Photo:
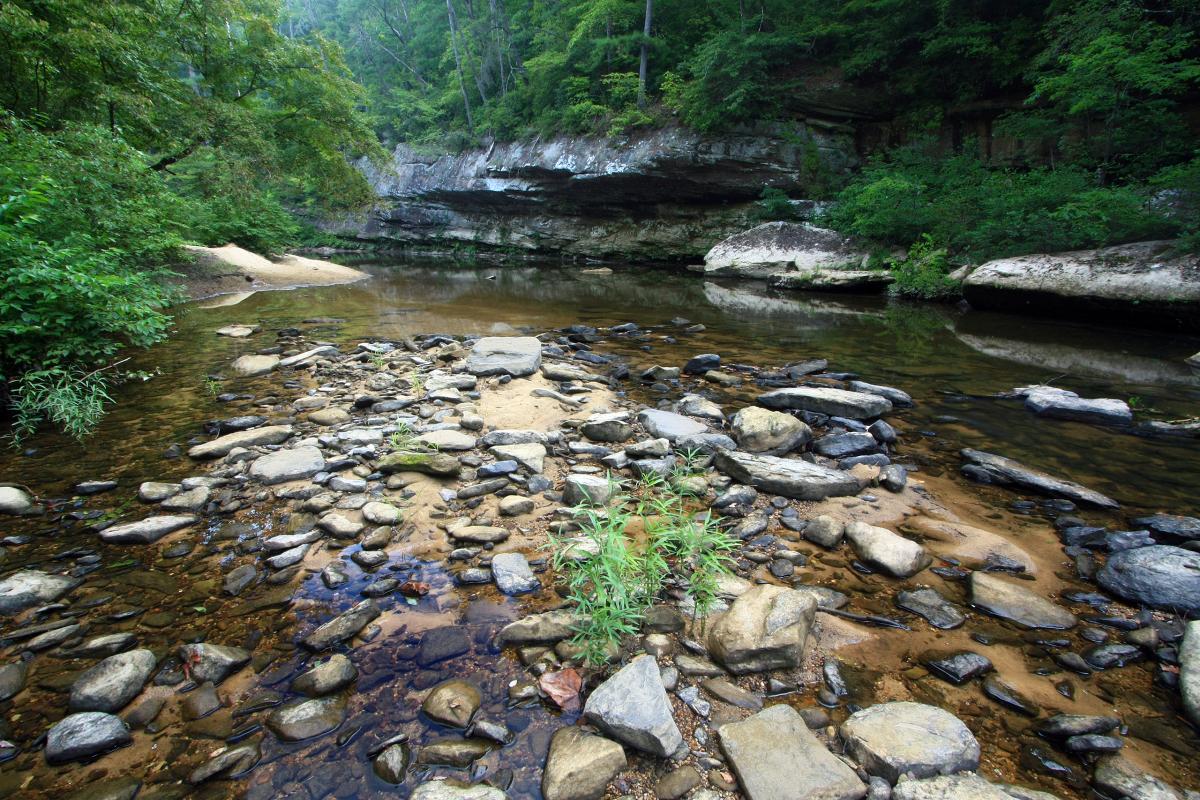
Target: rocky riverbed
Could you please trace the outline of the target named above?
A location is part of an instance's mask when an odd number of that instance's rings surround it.
[[[252,351],[228,361],[222,418],[183,447],[169,475],[133,487],[83,474],[66,501],[20,486],[0,488],[6,538],[0,596],[5,654],[0,683],[4,722],[0,794],[27,797],[368,797],[404,791],[416,798],[821,798],[1066,797],[1195,798],[1200,634],[1200,520],[1166,514],[1129,517],[1115,500],[1064,475],[1049,475],[995,452],[962,449],[963,481],[928,471],[912,442],[910,387],[883,386],[814,357],[804,362],[747,364],[705,350],[704,327],[679,319],[657,326],[573,327],[480,339],[436,334],[335,344],[320,338],[318,325],[246,330]],[[675,483],[697,513],[711,511],[738,542],[732,573],[719,581],[719,607],[705,619],[689,613],[685,581],[672,585],[604,667],[581,664],[566,587],[550,567],[548,538],[580,535],[580,518],[568,509],[647,474]],[[630,368],[627,354],[668,341],[690,346],[691,359]],[[1078,414],[1079,398],[1048,398]]]

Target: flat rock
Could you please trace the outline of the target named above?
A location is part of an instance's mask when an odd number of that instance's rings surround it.
[[[506,595],[514,595],[537,591],[540,587],[540,582],[531,569],[525,556],[520,553],[502,553],[494,556],[491,565],[492,575],[499,590]]]
[[[157,664],[157,660],[151,650],[139,649],[117,654],[104,659],[83,673],[72,685],[68,706],[71,711],[92,711],[115,712],[121,709],[139,694]]]
[[[514,461],[535,474],[541,474],[544,469],[544,461],[547,451],[543,444],[536,442],[529,443],[491,446],[491,451],[498,459]]]
[[[709,635],[709,648],[712,658],[735,675],[779,669],[794,669],[800,666],[804,647],[814,620],[817,604],[810,595],[773,585],[759,585],[750,589],[736,599],[728,611],[713,625]]]
[[[931,562],[931,558],[922,546],[915,542],[886,529],[869,525],[860,521],[853,521],[846,526],[845,535],[861,560],[871,566],[882,570],[893,577],[909,577],[926,568]]]
[[[557,730],[552,737],[542,780],[542,793],[545,800],[601,800],[610,781],[628,765],[623,748],[611,740],[586,733],[576,726],[567,726]]]
[[[892,411],[892,403],[885,398],[872,394],[825,387],[796,387],[775,390],[761,395],[758,399],[759,404],[768,408],[807,411],[859,420],[873,419]]]
[[[1114,500],[1079,484],[1057,478],[1025,466],[1013,460],[997,455],[967,448],[959,452],[971,468],[968,474],[975,479],[1001,485],[1014,485],[1051,496],[1065,498],[1081,504],[1110,509],[1118,508],[1119,504]]]
[[[288,742],[300,741],[325,734],[337,728],[344,719],[346,702],[343,697],[336,696],[305,700],[276,709],[266,716],[266,726],[282,740]]]
[[[739,447],[744,451],[774,455],[782,455],[800,448],[812,439],[812,431],[806,424],[792,415],[755,406],[749,406],[738,411],[731,420],[731,431]]]
[[[45,757],[49,764],[61,764],[76,760],[83,760],[129,744],[132,740],[129,729],[121,719],[111,714],[102,712],[82,712],[69,715],[50,728],[46,738]]]
[[[479,689],[467,681],[456,679],[452,679],[439,684],[432,689],[422,705],[422,711],[433,720],[451,727],[466,728],[475,712],[479,709],[482,699]]]
[[[350,639],[381,614],[380,609],[373,599],[363,601],[318,627],[301,642],[309,650],[320,651]]]
[[[325,461],[321,452],[317,447],[306,445],[289,449],[276,451],[260,457],[252,463],[249,473],[251,477],[266,485],[271,485],[310,477],[325,469]]]
[[[461,472],[461,464],[455,456],[444,453],[406,452],[398,452],[385,455],[376,462],[376,468],[381,472],[388,474],[403,472],[412,472],[442,477],[455,477]]]
[[[1182,794],[1160,779],[1146,772],[1144,768],[1119,755],[1108,755],[1097,760],[1092,780],[1093,786],[1105,795],[1116,798],[1128,798],[1128,800],[1183,800]]]
[[[239,357],[232,363],[231,367],[235,374],[244,377],[253,377],[267,374],[273,371],[280,363],[280,357],[273,355],[246,354]]]
[[[450,452],[472,450],[476,445],[477,441],[476,437],[461,431],[449,429],[428,432],[420,435],[418,441],[439,451]]]
[[[856,495],[861,489],[856,479],[846,471],[836,470],[814,464],[802,460],[721,450],[716,453],[715,462],[716,468],[736,481],[767,492],[795,499],[808,500],[819,500],[832,496]]]
[[[1013,622],[1025,628],[1036,629],[1065,630],[1075,627],[1077,620],[1073,614],[1015,581],[999,577],[990,573],[975,571],[970,576],[970,598],[973,605],[993,615]]]
[[[892,794],[892,800],[1018,800],[1017,796],[1008,794],[1002,787],[987,781],[976,774],[968,773],[957,775],[945,775],[915,780],[902,778],[894,788]]]
[[[259,427],[227,434],[216,439],[193,446],[188,451],[189,457],[199,460],[213,459],[225,456],[235,448],[243,448],[279,444],[283,442],[293,434],[293,428],[289,425]]]
[[[644,409],[637,414],[638,420],[649,434],[655,438],[664,438],[673,443],[682,438],[699,435],[708,432],[708,427],[702,423],[677,413],[655,409]]]
[[[538,371],[542,363],[541,342],[533,337],[485,337],[476,341],[471,350],[466,362],[466,370],[474,376],[488,376],[506,374],[515,377],[529,376]]]
[[[502,527],[494,526],[486,526],[468,525],[454,528],[449,531],[452,538],[458,541],[480,544],[504,542],[510,535],[508,530]]]
[[[595,689],[584,704],[584,716],[606,734],[616,740],[659,757],[667,757],[682,746],[683,739],[675,723],[657,663],[653,657],[644,655],[636,658]]]
[[[575,627],[579,621],[575,614],[568,610],[562,609],[530,615],[509,624],[502,629],[497,636],[497,643],[501,646],[514,646],[538,644],[551,644],[573,636],[575,632]]]
[[[99,535],[102,541],[115,544],[146,544],[155,542],[170,533],[196,523],[198,518],[192,515],[161,515],[134,522],[111,526],[101,531]]]
[[[291,684],[292,690],[311,697],[318,697],[335,693],[352,684],[358,677],[357,669],[346,655],[337,653],[298,676]]]
[[[251,654],[246,650],[238,647],[203,643],[181,645],[178,650],[179,659],[188,665],[192,679],[199,683],[211,681],[215,686],[250,662]]]
[[[798,712],[787,704],[779,704],[766,709],[742,721],[725,724],[718,729],[721,747],[737,775],[741,787],[749,800],[857,800],[866,794],[866,787],[852,768],[830,752],[810,730]]]
[[[916,614],[927,620],[933,627],[945,630],[960,627],[965,621],[965,616],[959,607],[949,601],[933,588],[923,587],[918,589],[902,591],[897,594],[896,606]]]
[[[390,526],[396,525],[401,520],[401,513],[399,509],[388,503],[373,501],[365,504],[361,510],[364,519],[371,524]]]
[[[19,570],[0,581],[0,614],[11,616],[32,607],[53,602],[81,584],[81,579],[67,576],[51,574],[38,570]]]
[[[1169,545],[1154,545],[1113,553],[1097,575],[1097,581],[1107,591],[1125,600],[1192,616],[1200,615],[1200,553]]]
[[[435,780],[418,785],[410,796],[409,800],[506,800],[507,796],[503,790],[481,784],[470,786],[453,781],[445,780]]]
[[[1094,399],[1082,398],[1073,392],[1046,386],[1017,389],[1018,394],[1025,396],[1024,405],[1039,416],[1044,417],[1115,426],[1126,426],[1133,423],[1133,415],[1131,409],[1125,401],[1117,399]]]
[[[913,702],[890,702],[869,707],[852,714],[841,727],[841,734],[849,755],[871,775],[878,775],[893,783],[906,773],[922,778],[978,769],[981,748],[968,728],[955,716],[940,708]]]

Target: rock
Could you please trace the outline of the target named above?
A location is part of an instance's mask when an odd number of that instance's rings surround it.
[[[793,669],[800,666],[804,647],[815,617],[816,603],[811,596],[778,586],[760,585],[752,588],[736,599],[728,611],[713,625],[709,635],[709,652],[714,659],[732,673],[741,674],[779,669]]]
[[[612,443],[618,443],[626,441],[634,436],[634,426],[629,422],[630,416],[626,411],[617,413],[597,414],[591,416],[580,427],[580,432],[588,439],[595,442]]]
[[[1052,496],[1065,498],[1081,504],[1110,509],[1118,508],[1119,504],[1114,500],[1076,483],[1055,478],[1047,474],[1027,467],[1013,460],[993,454],[971,449],[963,449],[960,453],[970,466],[970,472],[964,466],[964,472],[974,479],[1002,485],[1015,485]]]
[[[1039,707],[1028,698],[993,674],[985,676],[981,684],[984,695],[1009,709],[1030,717],[1037,717],[1041,712]]]
[[[768,279],[768,286],[775,289],[835,292],[875,293],[883,292],[896,279],[890,272],[883,270],[858,270],[838,268],[810,269],[803,272],[786,272],[771,274]]]
[[[19,570],[0,581],[0,615],[11,616],[30,608],[55,601],[81,584],[81,579],[67,576],[50,574],[39,570]]]
[[[852,714],[841,727],[841,734],[849,755],[869,773],[883,777],[893,783],[906,773],[923,778],[977,769],[979,765],[980,746],[968,728],[952,714],[937,707],[911,702],[890,702],[869,707]]]
[[[1183,800],[1181,794],[1172,787],[1158,778],[1147,773],[1145,769],[1120,755],[1108,755],[1097,760],[1092,779],[1092,785],[1106,796],[1131,800]]]
[[[736,481],[770,493],[801,500],[819,500],[832,496],[856,495],[860,489],[857,480],[847,472],[827,468],[801,460],[721,450],[717,452],[714,463],[716,468]]]
[[[266,485],[271,485],[310,477],[325,469],[325,461],[319,448],[307,445],[278,451],[260,457],[252,463],[249,473],[251,477]]]
[[[475,448],[477,441],[475,437],[461,431],[449,429],[432,431],[418,436],[418,441],[441,452],[453,452],[470,450]]]
[[[463,680],[454,679],[442,682],[433,688],[422,705],[422,711],[434,721],[456,728],[466,728],[475,712],[479,709],[482,698],[478,688]]]
[[[286,357],[279,361],[279,366],[285,368],[290,368],[302,365],[321,357],[336,356],[339,351],[335,346],[329,345],[321,345],[293,356]]]
[[[546,447],[542,444],[535,442],[492,446],[491,451],[497,458],[513,460],[533,473],[538,474],[543,472],[546,453]]]
[[[1200,518],[1160,513],[1135,519],[1133,523],[1138,527],[1152,531],[1156,538],[1165,543],[1182,543],[1200,540]]]
[[[156,542],[167,534],[191,525],[199,520],[194,515],[162,515],[135,522],[112,526],[101,531],[99,535],[102,541],[115,544],[146,544]]]
[[[511,495],[500,499],[499,510],[501,516],[519,516],[530,513],[534,510],[534,501],[530,498],[517,495]]]
[[[696,394],[685,394],[673,407],[675,413],[707,419],[717,422],[725,421],[725,415],[720,406],[704,397]],[[720,378],[728,385],[740,385],[741,379],[735,376],[730,376],[726,378]],[[717,376],[725,374],[714,371],[707,373],[706,378],[711,381],[718,380]]]
[[[216,439],[193,446],[188,451],[189,457],[199,460],[213,459],[225,456],[234,449],[279,444],[292,436],[293,429],[289,424],[259,427],[227,434]]]
[[[140,777],[127,776],[127,777],[90,783],[83,788],[68,795],[66,800],[133,800],[142,786],[142,781]]]
[[[611,780],[628,765],[622,746],[613,741],[586,733],[576,726],[559,728],[552,737],[542,780],[542,793],[545,800],[600,800]]]
[[[897,407],[912,407],[913,403],[911,396],[905,392],[897,388],[869,383],[857,380],[851,380],[847,384],[850,390],[877,395],[885,398]]]
[[[574,636],[575,628],[579,621],[573,613],[567,610],[557,610],[537,614],[533,614],[509,624],[502,629],[497,636],[497,645],[502,646],[550,644]]]
[[[982,609],[995,616],[1012,621],[1025,628],[1036,629],[1067,630],[1074,627],[1077,621],[1073,614],[1017,583],[986,572],[976,571],[970,575],[970,597],[972,605]]]
[[[494,743],[482,739],[449,737],[426,742],[417,755],[417,762],[421,764],[450,766],[465,769],[484,756],[493,748]]]
[[[405,472],[412,472],[442,477],[457,477],[461,470],[461,465],[457,458],[446,453],[398,452],[385,455],[376,462],[376,469],[386,474]]]
[[[749,800],[857,800],[866,794],[866,788],[853,769],[826,749],[791,706],[780,703],[742,721],[725,724],[718,729],[721,747],[737,775],[742,789]]]
[[[302,544],[293,548],[281,552],[276,555],[269,558],[265,562],[267,567],[272,570],[282,570],[300,563],[304,559],[311,545],[307,544]]]
[[[965,616],[957,606],[947,600],[933,588],[922,587],[915,590],[898,592],[896,599],[897,606],[925,618],[933,627],[945,630],[960,627],[965,621]]]
[[[1110,555],[1107,562],[1097,575],[1097,581],[1104,589],[1122,599],[1191,616],[1200,615],[1200,553],[1169,545],[1155,545],[1122,551]]]
[[[535,337],[484,337],[475,342],[466,361],[466,368],[469,373],[476,376],[488,376],[506,374],[515,377],[529,376],[538,371],[542,361],[541,344]]]
[[[133,633],[124,632],[93,637],[77,647],[66,650],[60,651],[61,656],[73,658],[83,658],[106,657],[131,648],[136,642],[136,637]]]
[[[108,657],[86,671],[75,681],[71,688],[68,706],[71,711],[92,711],[115,712],[120,710],[139,694],[157,664],[157,660],[151,651],[140,649],[125,652]]]
[[[1044,417],[1117,426],[1126,426],[1133,423],[1133,415],[1131,409],[1125,401],[1116,399],[1088,399],[1079,397],[1076,393],[1047,386],[1035,386],[1016,390],[1018,395],[1025,397],[1025,406],[1039,416]]]
[[[352,417],[350,413],[339,407],[329,407],[322,409],[316,410],[308,414],[308,420],[315,424],[323,426],[336,426],[350,421]]]
[[[806,411],[858,420],[873,419],[892,411],[892,402],[877,395],[823,387],[797,387],[774,390],[758,397],[759,404],[768,408]]]
[[[277,737],[286,742],[300,741],[322,735],[336,729],[344,719],[346,700],[340,696],[333,696],[306,700],[280,707],[269,713],[265,719],[265,724]]]
[[[209,680],[215,685],[220,683],[227,677],[249,663],[251,655],[248,651],[238,647],[200,643],[181,645],[178,650],[178,655],[181,661],[188,666],[192,680],[201,683]]]
[[[862,432],[849,432],[840,434],[826,435],[816,440],[813,444],[813,451],[825,457],[838,460],[863,455],[878,453],[880,449],[876,439],[870,433]]]
[[[232,363],[231,367],[236,374],[243,377],[252,377],[264,375],[273,371],[280,363],[280,357],[273,355],[265,355],[247,354],[239,357]]]
[[[1194,620],[1187,624],[1182,642],[1179,648],[1180,676],[1179,683],[1185,711],[1195,725],[1200,726],[1200,620]]]
[[[700,354],[689,359],[683,369],[683,373],[693,375],[702,374],[710,370],[719,368],[721,363],[721,356],[718,354]]]
[[[762,278],[780,273],[789,274],[794,271],[802,275],[825,269],[832,271],[842,268],[860,266],[868,254],[850,239],[834,231],[817,227],[810,224],[777,221],[763,224],[746,231],[732,235],[713,246],[705,256],[703,271],[706,275],[732,275]]]
[[[808,522],[801,534],[804,539],[818,544],[824,547],[832,549],[837,547],[841,544],[844,534],[845,527],[843,523],[827,515],[819,515]]]
[[[664,438],[673,443],[682,438],[703,434],[708,431],[707,426],[688,417],[672,412],[655,409],[644,409],[636,415],[638,420],[649,434],[655,438]]]
[[[940,656],[929,655],[921,661],[933,674],[955,685],[960,685],[993,669],[991,661],[985,657],[973,652],[966,651]]]
[[[1056,317],[1085,315],[1091,319],[1106,316],[1162,327],[1184,317],[1194,330],[1194,320],[1180,310],[1200,302],[1200,281],[1196,255],[1178,253],[1172,240],[1136,242],[1097,249],[1048,254],[1032,254],[989,261],[976,268],[963,280],[963,291],[968,302],[974,307],[984,309],[1019,309],[1024,312],[1046,314]]]
[[[609,736],[628,745],[660,757],[668,757],[683,745],[683,739],[673,719],[671,706],[666,694],[657,663],[653,657],[643,655],[636,658],[595,689],[588,698],[584,707],[584,716]]]
[[[293,679],[291,688],[295,691],[310,697],[319,697],[340,691],[354,682],[358,676],[357,669],[347,656],[338,653]]]
[[[49,764],[62,764],[77,760],[83,760],[129,744],[132,740],[129,730],[123,721],[111,714],[95,711],[70,714],[50,728],[46,738],[45,757]]]
[[[595,475],[577,474],[567,475],[564,483],[563,496],[563,503],[567,506],[587,505],[598,506],[604,506],[608,504],[619,489],[619,485],[607,478]]]
[[[781,455],[800,448],[812,439],[811,429],[803,422],[789,414],[773,411],[755,406],[751,406],[739,410],[732,419],[731,430],[739,448],[751,452]]]
[[[734,706],[757,711],[763,707],[763,701],[761,697],[738,686],[722,678],[710,678],[701,683],[702,688],[709,694],[717,699]]]
[[[902,778],[892,791],[891,800],[1034,800],[1034,798],[1025,798],[1007,793],[1003,787],[990,783],[976,774],[969,773],[957,775],[948,775],[916,780]],[[1043,800],[1053,800],[1049,795]]]
[[[1070,714],[1056,714],[1035,724],[1035,728],[1040,735],[1053,739],[1064,739],[1076,736],[1103,734],[1110,732],[1120,724],[1120,719],[1112,717]]]
[[[417,664],[422,667],[427,667],[467,653],[471,651],[472,643],[465,628],[454,626],[447,626],[429,630],[422,635],[416,658]]]
[[[922,546],[891,531],[857,521],[853,521],[845,527],[845,535],[858,555],[865,563],[882,570],[894,577],[909,577],[926,568],[931,562],[931,558]]]
[[[187,777],[187,783],[196,785],[215,778],[231,778],[242,775],[254,767],[262,757],[257,740],[223,750],[195,769]]]
[[[467,786],[453,781],[443,780],[435,780],[418,785],[410,796],[409,800],[506,800],[507,796],[502,790],[493,787],[482,785]]]
[[[320,651],[350,639],[381,614],[380,609],[373,599],[363,601],[318,627],[302,641],[303,645],[312,651]]]
[[[499,590],[506,595],[515,595],[535,591],[540,588],[540,583],[530,568],[525,556],[519,553],[504,553],[493,556],[491,565],[492,575]]]
[[[388,503],[372,501],[367,503],[362,507],[361,512],[365,520],[371,524],[389,526],[397,525],[401,518],[401,513],[399,509]]]
[[[0,666],[0,701],[4,701],[13,697],[24,688],[28,667],[28,662],[19,660]]]
[[[160,506],[163,510],[174,511],[181,511],[198,512],[208,503],[211,493],[210,487],[205,486],[198,486],[191,489],[179,492],[163,500]]]
[[[19,515],[29,512],[34,507],[33,498],[25,491],[16,487],[8,486],[0,486],[0,514]]]
[[[455,539],[460,542],[480,544],[497,543],[505,541],[510,535],[507,529],[494,526],[477,526],[469,525],[450,529],[449,533]]]
[[[390,745],[377,755],[373,762],[373,770],[379,778],[390,784],[399,784],[403,782],[410,760],[410,752],[406,743],[401,742]]]
[[[658,800],[678,800],[703,783],[703,778],[697,769],[689,764],[676,769],[659,779],[655,786],[655,795]]]

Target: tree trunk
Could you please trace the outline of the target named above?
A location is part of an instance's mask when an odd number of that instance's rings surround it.
[[[473,132],[473,122],[468,95],[465,85],[465,80],[457,40],[457,24],[452,0],[447,0],[447,14],[451,37],[452,51],[454,56],[460,89],[464,104],[465,114],[468,131]]]
[[[646,89],[648,69],[649,43],[651,33],[653,9],[653,0],[646,0],[643,36],[640,51],[638,100],[638,107],[644,107],[646,102]]]

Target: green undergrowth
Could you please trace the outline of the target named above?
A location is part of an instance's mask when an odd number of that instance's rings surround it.
[[[719,577],[729,573],[737,541],[718,527],[709,510],[699,514],[690,513],[684,480],[697,471],[689,460],[669,480],[649,473],[625,491],[617,494],[605,508],[583,503],[570,510],[583,529],[578,535],[550,534],[551,563],[567,585],[569,599],[581,619],[571,643],[579,647],[586,662],[595,665],[605,663],[624,637],[639,633],[647,612],[671,582],[684,588],[697,618],[705,616],[716,605]],[[610,476],[610,485],[614,490],[620,485]]]

